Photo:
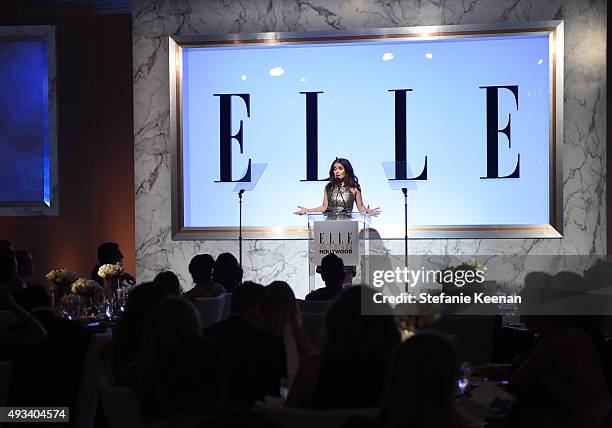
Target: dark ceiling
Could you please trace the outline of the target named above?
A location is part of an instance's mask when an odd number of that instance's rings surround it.
[[[41,5],[64,4],[95,4],[96,12],[101,14],[108,13],[124,13],[131,14],[132,6],[132,0],[3,0],[0,2],[4,5]]]

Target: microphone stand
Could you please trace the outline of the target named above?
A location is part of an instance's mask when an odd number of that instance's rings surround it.
[[[242,198],[244,191],[246,190],[242,189],[238,192],[239,202],[239,263],[242,268],[242,239],[243,241],[242,232]]]
[[[404,211],[405,217],[404,221],[405,231],[404,241],[405,247],[405,266],[407,269],[408,265],[408,208],[407,197],[408,193],[406,187],[402,187],[402,191],[404,195]],[[407,292],[407,285],[405,291]]]

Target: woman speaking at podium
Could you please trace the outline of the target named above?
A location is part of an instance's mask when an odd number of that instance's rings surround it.
[[[298,209],[295,214],[300,215],[304,215],[308,213],[328,213],[334,215],[346,215],[352,211],[356,201],[358,212],[365,212],[371,216],[377,216],[381,213],[379,208],[370,209],[364,205],[361,193],[361,188],[355,175],[351,164],[346,158],[336,158],[331,165],[329,172],[329,182],[325,187],[322,205],[314,208],[308,208],[298,205]]]

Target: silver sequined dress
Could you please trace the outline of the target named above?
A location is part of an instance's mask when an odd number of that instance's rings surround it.
[[[352,211],[355,200],[355,197],[348,186],[341,186],[335,185],[327,194],[328,204],[327,213],[332,214],[345,214]]]

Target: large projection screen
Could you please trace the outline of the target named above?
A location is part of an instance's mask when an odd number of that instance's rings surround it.
[[[561,182],[563,23],[558,21],[515,26],[452,26],[382,29],[363,32],[306,33],[272,33],[170,39],[171,134],[173,145],[173,234],[175,239],[234,239],[238,236],[239,206],[236,182],[244,178],[250,164],[252,177],[267,164],[256,186],[243,195],[242,220],[244,237],[260,239],[305,239],[307,219],[293,214],[298,205],[313,207],[320,206],[330,166],[336,157],[349,158],[361,183],[364,202],[383,211],[370,225],[382,239],[404,238],[404,198],[401,190],[391,188],[382,163],[406,160],[409,166],[406,178],[413,178],[408,195],[409,235],[414,238],[562,237]]]

